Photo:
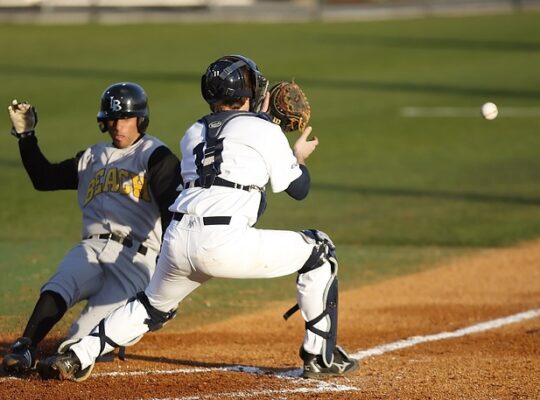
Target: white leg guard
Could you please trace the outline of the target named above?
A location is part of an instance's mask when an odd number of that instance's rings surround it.
[[[156,330],[159,323],[150,315],[144,302],[146,296],[141,292],[136,298],[125,305],[117,309],[106,318],[93,330],[91,334],[83,338],[77,343],[71,346],[71,350],[74,351],[81,362],[83,369],[95,363],[96,358],[111,351],[120,346],[128,346],[136,343],[137,339],[150,330]],[[141,293],[145,296],[142,302],[140,299]],[[173,314],[171,313],[161,313],[164,314]],[[161,321],[161,327],[164,321]]]
[[[312,321],[324,313],[325,307],[323,300],[325,287],[320,284],[322,282],[328,282],[331,277],[331,272],[328,265],[316,269],[298,276],[297,285],[297,301],[301,311],[304,321]],[[306,327],[306,331],[304,341],[304,348],[308,353],[315,354],[322,354],[323,344],[324,338]],[[328,315],[314,324],[313,327],[322,331],[327,331],[330,324]]]
[[[338,266],[333,243],[327,235],[319,231],[303,231],[307,242],[315,245],[312,254],[300,270],[297,281],[297,287],[298,293],[297,297],[298,305],[306,322],[306,333],[303,346],[305,351],[316,355],[320,354],[324,363],[328,368],[332,363],[337,342],[338,300],[338,289],[337,274]]]

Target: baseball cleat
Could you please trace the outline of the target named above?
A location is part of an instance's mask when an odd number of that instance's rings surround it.
[[[81,369],[81,362],[73,351],[70,350],[71,345],[78,343],[79,339],[75,340],[69,340],[62,343],[58,349],[58,353],[38,363],[37,368],[38,372],[42,379],[47,379],[70,380],[77,382],[81,382],[87,379],[93,370],[94,364],[84,369]]]
[[[352,358],[340,347],[336,346],[334,353],[334,359],[331,365],[327,366],[323,363],[321,355],[314,355],[306,352],[302,346],[300,349],[300,356],[304,362],[303,374],[302,375],[303,378],[319,379],[324,379],[329,377],[342,376],[356,370],[358,366],[358,361]]]
[[[29,373],[34,368],[36,363],[35,358],[35,349],[31,347],[32,342],[30,338],[25,337],[21,337],[14,342],[14,343],[11,347],[9,352],[4,356],[2,364],[4,370],[7,374],[14,375],[21,375]]]
[[[71,350],[63,354],[56,354],[40,362],[37,367],[40,376],[44,379],[74,380],[75,374],[80,371],[81,366],[79,361],[75,354]]]

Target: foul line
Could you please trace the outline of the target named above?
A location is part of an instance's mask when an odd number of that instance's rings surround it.
[[[402,107],[399,111],[400,116],[408,118],[441,118],[472,117],[481,118],[480,107],[453,107],[449,106],[435,107],[423,107],[409,106],[407,107]],[[501,107],[499,110],[499,117],[540,117],[540,107]]]
[[[540,316],[540,309],[536,309],[501,318],[477,324],[450,332],[444,332],[436,334],[424,336],[416,336],[395,342],[379,346],[352,354],[352,357],[359,360],[369,357],[379,355],[392,351],[414,346],[422,343],[443,340],[452,338],[456,338],[497,328],[510,324],[526,320],[535,318]]]

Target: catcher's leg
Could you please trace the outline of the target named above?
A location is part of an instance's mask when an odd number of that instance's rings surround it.
[[[297,295],[298,305],[306,322],[306,333],[303,345],[300,350],[300,355],[304,362],[304,377],[315,378],[344,374],[357,368],[357,362],[349,357],[345,351],[337,345],[338,299],[338,287],[337,274],[338,266],[334,245],[328,236],[322,232],[314,230],[302,231],[307,242],[314,245],[312,253],[302,268],[298,271],[297,288]]]
[[[39,371],[42,377],[46,379],[51,378],[76,380],[77,370],[84,370],[94,364],[96,358],[111,351],[116,347],[133,345],[145,332],[158,330],[168,321],[174,317],[177,304],[210,277],[198,274],[189,274],[189,267],[185,267],[186,271],[174,263],[178,260],[174,256],[174,251],[176,247],[171,245],[163,247],[156,270],[145,292],[139,293],[125,305],[115,310],[98,325],[90,334],[71,346],[65,357],[60,354],[51,357],[45,361]],[[74,369],[68,368],[71,364],[77,365]]]
[[[89,335],[77,340],[62,344],[57,353],[41,362],[38,367],[38,371],[43,379],[67,379],[77,381],[85,380],[90,373],[97,357],[108,353],[118,347],[131,345],[137,342],[139,338],[147,332],[160,329],[164,324],[175,316],[176,310],[165,312],[160,311],[151,306],[145,293],[141,292],[125,305],[117,309],[106,318],[102,320],[96,328]]]

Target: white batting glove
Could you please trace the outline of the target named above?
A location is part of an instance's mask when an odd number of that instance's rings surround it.
[[[17,100],[13,100],[11,105],[8,108],[9,115],[12,123],[12,131],[11,133],[18,137],[22,137],[34,134],[34,130],[37,123],[37,115],[35,109],[31,104],[24,102],[19,103]]]

